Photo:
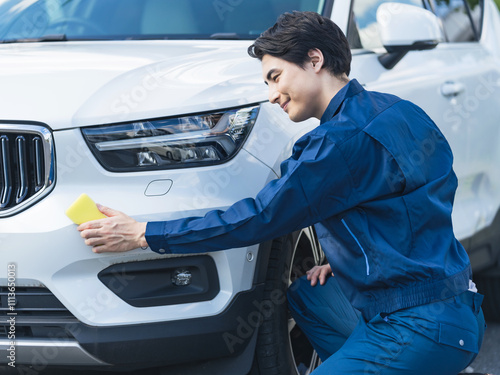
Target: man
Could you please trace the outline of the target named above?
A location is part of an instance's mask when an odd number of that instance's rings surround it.
[[[351,54],[346,38],[333,22],[312,12],[295,12],[282,15],[274,26],[262,34],[249,49],[249,55],[261,59],[264,79],[269,88],[269,100],[280,105],[294,122],[314,117],[320,119],[320,125],[297,141],[291,157],[281,164],[282,177],[270,182],[256,197],[237,202],[224,212],[212,211],[203,216],[164,222],[138,223],[122,213],[104,207],[100,208],[109,218],[82,224],[78,229],[95,252],[124,251],[144,246],[163,253],[201,252],[240,247],[270,239],[313,224],[329,263],[309,270],[306,283],[303,278],[290,287],[288,296],[291,312],[324,362],[314,374],[372,373],[381,374],[456,374],[473,360],[481,345],[484,329],[484,321],[480,307],[482,296],[476,293],[466,252],[454,236],[451,221],[452,204],[458,181],[452,169],[452,153],[444,137],[429,117],[417,106],[391,95],[365,91],[356,80],[349,80]]]

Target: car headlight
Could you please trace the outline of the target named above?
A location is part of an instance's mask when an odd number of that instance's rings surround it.
[[[242,146],[257,118],[259,106],[253,106],[212,113],[173,118],[158,119],[119,124],[83,128],[82,133],[91,150],[100,163],[109,171],[119,172],[167,169],[212,165],[223,163],[234,157]]]

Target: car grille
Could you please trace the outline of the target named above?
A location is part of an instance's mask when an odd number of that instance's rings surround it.
[[[9,292],[7,287],[0,287],[0,339],[5,338],[9,330],[10,325],[9,318],[15,315],[16,329],[15,334],[17,338],[28,337],[40,338],[55,337],[70,337],[71,328],[79,322],[52,293],[48,289],[41,287],[16,287],[15,292],[15,304],[8,300],[8,294]]]
[[[53,186],[55,174],[54,159],[54,149],[52,135],[46,127],[32,125],[22,125],[0,124],[0,217],[7,216],[17,213],[40,199],[47,194]]]

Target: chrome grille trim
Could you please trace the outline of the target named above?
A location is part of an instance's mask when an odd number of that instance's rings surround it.
[[[16,148],[18,168],[18,185],[15,203],[17,204],[21,203],[25,199],[28,192],[28,183],[27,170],[26,147],[26,139],[22,136],[17,136],[16,141]]]
[[[39,191],[43,184],[43,148],[40,137],[35,137],[33,140],[34,157],[35,179],[35,191]]]
[[[1,152],[0,165],[2,178],[0,182],[0,209],[3,209],[7,204],[10,199],[11,194],[12,190],[12,182],[10,176],[10,169],[6,166],[10,165],[8,137],[4,136],[0,136],[0,154]]]
[[[0,217],[11,216],[23,210],[41,199],[50,192],[54,185],[55,179],[55,163],[54,146],[52,134],[46,127],[35,125],[8,124],[0,123]]]

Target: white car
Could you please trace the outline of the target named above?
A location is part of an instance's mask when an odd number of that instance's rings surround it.
[[[285,11],[310,9],[329,17],[345,31],[353,49],[352,75],[368,89],[393,93],[418,104],[434,119],[452,146],[459,183],[453,214],[455,233],[468,250],[481,292],[486,293],[485,307],[493,314],[500,315],[499,301],[500,208],[500,121],[500,15],[492,0],[403,0],[389,3],[381,0],[181,0],[5,0],[0,2],[0,298],[0,366],[42,370],[51,365],[84,369],[125,369],[162,367],[185,374],[304,374],[318,366],[319,360],[287,312],[285,292],[290,282],[324,259],[312,228],[251,247],[187,256],[160,255],[143,248],[123,254],[93,254],[64,212],[81,193],[87,193],[93,200],[126,213],[141,221],[167,220],[226,208],[239,199],[255,196],[268,181],[279,177],[279,166],[300,136],[317,125],[317,120],[293,124],[279,106],[270,104],[258,61],[247,56],[247,47]],[[432,139],[419,152],[432,152]],[[412,155],[417,161],[423,154]]]

